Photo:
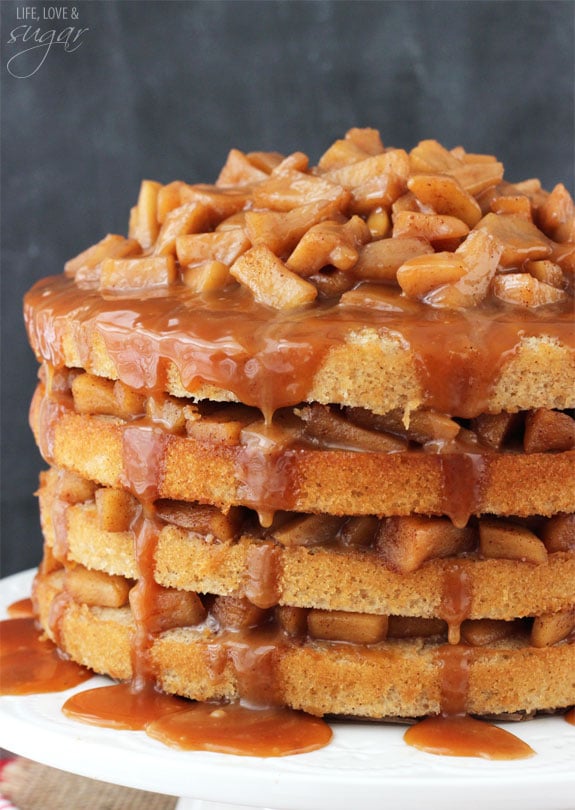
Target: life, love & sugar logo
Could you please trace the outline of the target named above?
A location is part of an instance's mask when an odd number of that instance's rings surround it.
[[[33,5],[17,5],[16,10],[16,25],[12,27],[4,44],[8,50],[6,69],[12,77],[20,79],[31,78],[39,72],[53,50],[60,49],[67,53],[75,53],[83,44],[85,35],[91,29],[80,26],[80,14],[77,6],[43,4],[39,6]]]

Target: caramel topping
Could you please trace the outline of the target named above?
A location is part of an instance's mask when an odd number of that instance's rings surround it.
[[[431,754],[466,757],[476,757],[494,760],[509,760],[529,758],[536,753],[531,747],[511,733],[491,724],[467,716],[443,717],[430,717],[411,727],[405,732],[404,739],[408,744]]]
[[[565,716],[565,718],[566,722],[571,723],[569,724],[575,725],[575,708],[572,708]]]
[[[85,723],[118,729],[141,730],[158,718],[188,708],[189,704],[186,700],[168,695],[157,691],[151,686],[135,690],[131,684],[123,683],[82,691],[69,698],[63,705],[62,710],[67,716]]]
[[[319,749],[328,744],[332,737],[332,731],[324,720],[287,709],[271,708],[254,710],[238,704],[217,706],[212,704],[192,704],[188,711],[167,715],[147,727],[148,735],[174,747],[186,750],[205,750],[238,755],[273,757],[303,753]]]
[[[10,604],[7,609],[8,616],[11,618],[34,618],[35,613],[31,597],[27,597]]]
[[[26,695],[39,693],[64,691],[85,681],[91,677],[92,673],[74,662],[62,658],[54,644],[43,636],[37,628],[33,618],[14,618],[2,622],[0,636],[0,695]]]
[[[166,365],[173,362],[185,387],[192,392],[201,381],[231,392],[243,403],[259,407],[267,416],[279,408],[306,401],[315,375],[330,348],[343,344],[350,335],[370,326],[382,335],[397,337],[411,350],[418,368],[426,406],[456,416],[473,417],[485,410],[484,404],[501,369],[524,337],[545,335],[571,346],[573,337],[571,308],[559,305],[536,311],[504,311],[489,303],[466,311],[436,310],[414,300],[407,312],[397,291],[397,309],[360,308],[324,302],[313,307],[279,312],[255,301],[241,287],[207,299],[179,283],[166,290],[142,290],[137,297],[130,294],[103,295],[95,289],[82,289],[64,275],[39,281],[25,297],[25,317],[31,344],[37,355],[57,367],[64,363],[64,339],[74,322],[74,336],[84,361],[88,360],[94,336],[100,336],[115,364],[121,381],[137,389],[156,390],[163,387]]]

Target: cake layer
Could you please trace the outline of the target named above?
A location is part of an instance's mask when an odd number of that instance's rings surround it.
[[[244,348],[233,334],[235,309],[214,313],[222,333],[213,336],[214,346],[206,348],[207,337],[190,335],[200,314],[207,312],[204,299],[190,300],[189,291],[149,300],[150,318],[141,322],[142,299],[124,296],[114,303],[110,316],[93,314],[105,305],[96,292],[75,289],[70,278],[49,278],[52,295],[44,296],[46,283],[41,281],[27,297],[28,330],[37,356],[57,366],[80,368],[109,379],[118,379],[138,389],[163,391],[196,400],[240,401],[267,411],[304,401],[362,407],[381,414],[397,408],[409,412],[425,404],[455,416],[472,417],[484,412],[514,411],[539,407],[563,409],[574,407],[575,352],[573,345],[572,311],[538,316],[479,312],[451,313],[443,324],[423,305],[401,312],[401,300],[391,312],[370,308],[350,308],[307,315],[309,323],[302,327],[302,317],[274,319],[266,309],[247,310],[241,328],[245,341],[262,329],[261,346]],[[168,325],[171,320],[182,321],[181,308],[187,308],[187,330],[173,335]],[[218,375],[235,383],[235,391],[208,382]],[[259,375],[264,368],[268,376],[258,380],[259,391],[251,390],[250,375]],[[40,329],[59,336],[58,343],[46,343],[39,333]],[[237,356],[220,357],[232,345]]]
[[[308,401],[365,407],[379,414],[398,408],[405,412],[424,405],[461,418],[505,410],[572,407],[575,347],[572,325],[575,257],[575,206],[564,185],[546,193],[535,179],[513,184],[503,180],[503,165],[493,157],[446,149],[434,141],[423,141],[410,151],[385,147],[374,130],[352,130],[311,168],[305,154],[251,158],[233,149],[215,185],[144,182],[130,221],[128,238],[111,234],[67,263],[64,276],[42,280],[25,297],[25,317],[31,344],[38,357],[54,365],[82,368],[140,389],[221,401],[232,399],[260,408],[268,417],[275,409]]]
[[[205,626],[201,629],[180,628],[162,633],[153,640],[149,655],[157,682],[164,691],[202,700],[262,699],[262,689],[268,702],[277,702],[318,715],[328,714],[376,718],[413,717],[439,713],[443,706],[445,681],[451,678],[460,685],[466,710],[474,715],[549,710],[571,706],[575,699],[575,645],[563,642],[546,648],[533,648],[524,638],[510,639],[484,647],[472,648],[419,640],[391,640],[367,646],[345,643],[295,640],[264,628],[243,632],[216,632]],[[132,673],[131,640],[134,630],[129,609],[99,608],[75,603],[61,594],[61,575],[57,572],[49,576],[42,575],[36,580],[35,595],[42,627],[75,661],[118,679],[129,679]]]
[[[320,537],[300,537],[295,543],[285,531],[249,531],[249,520],[237,526],[237,536],[215,537],[213,526],[186,528],[170,523],[170,514],[180,506],[164,502],[159,512],[165,516],[158,523],[152,576],[162,586],[204,593],[246,596],[258,602],[258,594],[272,593],[277,604],[301,607],[408,616],[446,618],[452,591],[459,591],[459,597],[465,604],[462,613],[468,619],[485,618],[506,620],[561,611],[575,605],[575,535],[561,544],[564,550],[548,552],[535,535],[511,537],[512,547],[492,550],[502,557],[483,558],[479,552],[478,528],[474,527],[461,555],[430,559],[435,554],[446,554],[433,548],[434,535],[430,538],[428,552],[412,547],[425,541],[425,521],[418,526],[419,538],[406,534],[405,549],[395,550],[395,566],[383,548],[374,541],[381,528],[370,526],[371,544],[354,548],[341,542],[345,521],[328,520],[328,526],[314,525]],[[44,475],[39,497],[45,541],[56,556],[96,570],[137,580],[139,571],[136,555],[136,533],[132,530],[110,531],[103,528],[93,493],[82,503],[66,503],[57,497],[58,473],[54,470]],[[530,540],[536,544],[536,556],[528,560]],[[504,554],[523,554],[522,559],[503,559]],[[545,522],[538,521],[539,536],[545,536]],[[396,570],[403,558],[403,566],[414,570]],[[193,513],[187,512],[187,521],[193,524]]]
[[[258,448],[171,434],[156,424],[75,413],[68,403],[46,397],[44,387],[39,385],[31,407],[31,423],[37,441],[46,460],[106,486],[127,486],[143,497],[207,502],[224,508],[234,505],[252,506],[262,512],[280,509],[302,512],[322,512],[337,515],[371,515],[446,514],[463,524],[471,514],[527,515],[550,515],[574,510],[575,472],[574,451],[523,454],[488,452],[437,453],[413,452],[358,452],[342,450],[295,448],[269,452]]]

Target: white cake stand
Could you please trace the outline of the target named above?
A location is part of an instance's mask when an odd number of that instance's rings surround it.
[[[334,725],[334,740],[328,747],[312,753],[280,758],[241,757],[204,752],[184,752],[171,749],[139,732],[119,731],[86,725],[66,718],[61,712],[61,705],[74,692],[108,682],[105,678],[98,677],[64,693],[0,698],[0,747],[57,768],[106,782],[180,797],[177,810],[241,810],[247,808],[274,808],[278,810],[347,810],[351,807],[375,810],[388,806],[396,810],[462,810],[483,810],[488,806],[513,810],[575,810],[575,728],[559,717],[542,718],[512,727],[513,731],[535,749],[537,756],[524,760],[505,762],[430,756],[403,743],[403,727],[355,723]],[[32,572],[24,572],[0,581],[0,616],[4,618],[7,605],[29,594]]]

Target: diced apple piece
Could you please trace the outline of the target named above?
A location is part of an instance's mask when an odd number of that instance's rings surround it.
[[[494,296],[505,303],[526,308],[536,308],[562,302],[567,300],[567,294],[562,290],[540,281],[529,273],[509,273],[496,275],[491,284],[491,290]]]
[[[222,627],[226,629],[237,630],[244,630],[257,627],[267,620],[268,614],[267,610],[258,607],[249,601],[247,598],[238,596],[218,596],[215,600],[212,610],[212,614]]]
[[[540,648],[553,645],[565,639],[575,631],[575,606],[569,609],[536,617],[534,620],[531,635],[531,644],[535,647]]]
[[[379,519],[375,516],[354,516],[346,519],[339,532],[339,540],[341,544],[347,547],[365,547],[372,544],[379,526]]]
[[[403,617],[402,616],[390,616],[388,626],[388,638],[426,638],[444,635],[447,633],[447,624],[444,620],[437,618]]]
[[[407,183],[407,187],[422,204],[429,206],[438,214],[453,216],[462,221],[471,228],[475,226],[482,216],[481,208],[473,196],[463,189],[459,182],[453,177],[448,175],[430,174],[418,174],[411,177]]]
[[[351,194],[351,199],[349,203],[349,212],[366,216],[378,207],[389,208],[394,201],[405,191],[410,169],[408,154],[403,150],[399,149],[391,149],[385,152],[368,157],[363,160],[329,171],[324,176],[348,190]]]
[[[575,420],[569,414],[544,408],[539,408],[527,414],[525,423],[524,444],[525,453],[558,452],[567,451],[575,448]]]
[[[114,396],[116,404],[116,410],[114,415],[118,415],[122,418],[136,417],[144,414],[146,409],[146,399],[145,395],[141,394],[136,390],[128,386],[120,380],[114,381]]]
[[[247,154],[249,161],[257,168],[269,175],[276,167],[282,163],[285,158],[285,156],[278,152],[260,151],[255,151]]]
[[[511,214],[520,216],[532,222],[532,207],[531,200],[526,195],[520,194],[513,195],[509,194],[502,194],[504,195],[494,196],[490,204],[491,211],[495,214],[500,215],[504,215]]]
[[[264,245],[277,255],[281,256],[289,254],[308,230],[315,225],[325,220],[340,217],[344,219],[339,212],[338,202],[319,200],[313,203],[300,205],[286,212],[270,211],[246,211],[245,216],[246,232],[253,246]]]
[[[215,538],[224,542],[232,540],[237,534],[243,518],[243,510],[238,507],[231,507],[226,514],[214,506],[181,501],[159,500],[154,503],[157,516],[168,523],[173,524],[207,538]]]
[[[513,267],[520,266],[526,260],[534,260],[547,258],[551,252],[551,246],[547,237],[530,221],[516,214],[498,215],[489,212],[476,226],[478,230],[484,231],[489,234],[501,244],[503,248],[500,258],[501,265],[505,267]]]
[[[272,537],[283,546],[303,546],[324,545],[334,542],[337,538],[338,532],[342,524],[342,518],[329,515],[299,515],[276,529],[272,531]]]
[[[384,208],[378,207],[371,212],[367,218],[366,222],[370,231],[372,240],[380,240],[389,235],[392,226],[390,217],[388,213]]]
[[[179,433],[185,431],[186,419],[186,414],[184,408],[192,408],[192,412],[197,412],[197,408],[193,405],[185,406],[181,401],[176,398],[166,394],[156,394],[147,398],[146,405],[146,415],[149,420],[160,425],[165,429],[172,433]]]
[[[95,499],[99,527],[102,531],[113,532],[126,532],[130,530],[139,508],[137,499],[127,490],[103,487],[96,490]]]
[[[482,414],[472,420],[471,429],[483,444],[493,449],[497,450],[501,449],[504,444],[522,423],[522,418],[520,414],[503,412],[496,414]]]
[[[335,448],[368,452],[396,452],[405,450],[407,446],[405,441],[391,435],[372,430],[366,429],[354,424],[338,413],[323,405],[316,404],[296,410],[297,415],[305,422],[304,435],[317,441],[321,447]]]
[[[158,210],[157,212],[158,194],[163,184],[149,180],[143,180],[141,184],[138,200],[135,218],[135,237],[145,251],[150,249],[154,244],[158,235],[159,229]]]
[[[561,290],[566,287],[566,281],[561,267],[553,261],[542,259],[543,260],[527,261],[524,266],[526,270],[536,279],[541,282]]]
[[[76,376],[72,382],[71,389],[74,402],[74,407],[77,413],[111,415],[116,415],[117,405],[114,389],[114,381],[86,373]]]
[[[433,249],[427,240],[419,238],[386,238],[374,241],[364,245],[360,250],[358,260],[353,269],[353,275],[360,279],[368,279],[392,283],[396,281],[397,270],[406,262],[417,257],[433,254]]]
[[[336,181],[332,182],[327,175],[317,176],[289,167],[285,162],[275,168],[269,178],[253,187],[252,192],[253,204],[255,208],[269,209],[273,211],[287,212],[296,207],[313,203],[330,201],[336,203],[340,210],[344,208],[349,198],[349,193]]]
[[[541,538],[549,554],[550,553],[575,551],[575,514],[563,514],[561,515],[556,515],[546,521],[541,532]]]
[[[447,170],[448,174],[457,179],[461,186],[471,195],[476,196],[480,194],[490,187],[495,186],[502,180],[504,171],[503,164],[494,160],[477,160],[473,161],[466,161],[461,165]]]
[[[215,442],[232,445],[239,444],[242,432],[246,426],[260,419],[260,414],[257,410],[241,405],[231,405],[198,419],[192,420],[186,422],[187,435],[200,441]]]
[[[537,211],[538,220],[544,232],[555,241],[560,243],[569,242],[575,242],[575,204],[570,194],[562,183],[556,185]]]
[[[245,185],[263,180],[267,178],[269,172],[265,172],[253,164],[245,153],[238,149],[231,149],[216,181],[216,186],[225,186]]]
[[[467,272],[467,267],[463,259],[455,253],[445,252],[441,252],[430,255],[420,255],[407,260],[398,268],[396,273],[397,281],[404,293],[412,298],[423,299],[429,292],[444,285],[453,284],[463,278]]]
[[[275,610],[277,620],[280,626],[289,636],[298,637],[304,636],[307,632],[307,622],[308,610],[300,607],[286,606],[277,606]]]
[[[88,569],[78,564],[75,568],[67,569],[65,579],[65,589],[76,602],[92,606],[119,608],[127,605],[129,592],[133,583],[122,576],[108,574],[100,571]]]
[[[450,169],[458,168],[462,162],[448,150],[435,140],[428,139],[419,142],[411,151],[409,155],[412,173],[441,172],[445,172]]]
[[[105,258],[123,258],[140,255],[141,247],[136,240],[113,234],[109,235],[74,258],[66,262],[64,269],[66,275],[73,277],[78,281],[98,281],[100,272],[100,265]]]
[[[480,554],[485,558],[505,559],[518,560],[538,565],[547,563],[547,551],[545,546],[537,536],[525,527],[503,520],[484,518],[479,522],[479,532],[480,542],[479,546]]]
[[[453,216],[423,213],[418,211],[407,211],[403,210],[394,215],[393,237],[416,238],[422,238],[433,244],[441,244],[442,242],[463,239],[469,232],[469,227],[461,220]]]
[[[243,253],[250,247],[250,242],[243,230],[238,228],[226,230],[180,236],[176,240],[176,251],[179,262],[183,265],[196,265],[208,261],[217,261],[229,266]]]
[[[462,258],[467,268],[467,272],[460,280],[453,283],[444,285],[428,293],[424,299],[427,304],[436,307],[463,308],[478,305],[487,295],[491,281],[496,273],[502,248],[498,243],[487,234],[480,231],[473,231],[455,251],[455,255]]]
[[[170,212],[182,205],[181,190],[187,185],[182,181],[174,181],[161,187],[158,193],[157,204],[157,219],[160,224],[164,223],[167,216]],[[132,210],[134,210],[137,218],[137,208]]]
[[[99,289],[103,291],[120,290],[120,291],[164,287],[174,284],[177,278],[177,271],[174,256],[170,254],[165,256],[154,256],[131,259],[107,259],[102,262]]]
[[[169,212],[166,216],[159,233],[153,251],[154,255],[176,254],[176,245],[178,238],[184,235],[199,233],[207,229],[210,223],[210,212],[207,207],[198,203],[190,203],[180,206]]]
[[[340,611],[313,609],[308,612],[307,622],[309,635],[313,638],[334,641],[341,641],[359,644],[375,644],[386,639],[387,633],[388,620],[387,616]]]
[[[182,268],[182,279],[185,285],[193,291],[197,293],[211,293],[222,289],[232,281],[228,266],[218,261],[207,261],[201,264]]]
[[[433,518],[414,515],[403,517],[393,517],[382,520],[376,542],[380,559],[391,569],[403,573],[407,573],[417,570],[426,560],[452,556],[471,549],[474,544],[473,530],[468,527],[456,527],[448,518]]]
[[[464,642],[472,646],[487,646],[501,640],[511,637],[519,631],[521,626],[521,622],[487,619],[465,620],[461,626],[461,637]]]
[[[129,595],[129,601],[133,612],[145,626],[148,633],[155,635],[179,627],[192,627],[202,623],[207,616],[207,612],[198,594],[194,592],[161,587],[162,586],[155,585],[152,599],[146,597],[145,591],[137,586],[131,589]]]
[[[55,490],[59,500],[69,504],[82,503],[93,499],[96,488],[95,483],[73,472],[62,469],[58,469]]]
[[[231,275],[244,285],[249,288],[257,301],[273,308],[283,310],[304,306],[313,302],[317,296],[318,292],[315,286],[291,271],[266,247],[262,245],[250,249],[236,260],[230,269]]]
[[[360,217],[355,216],[344,224],[328,220],[311,227],[301,239],[287,261],[287,267],[302,276],[310,276],[324,267],[330,265],[344,271],[350,270],[358,260],[358,248],[370,239],[369,229],[365,223]]]
[[[381,415],[362,408],[346,408],[346,414],[353,422],[369,429],[385,431],[422,444],[431,441],[452,441],[457,437],[461,429],[459,424],[446,415],[432,410],[424,409],[410,412],[407,419],[404,412],[398,409]]]

